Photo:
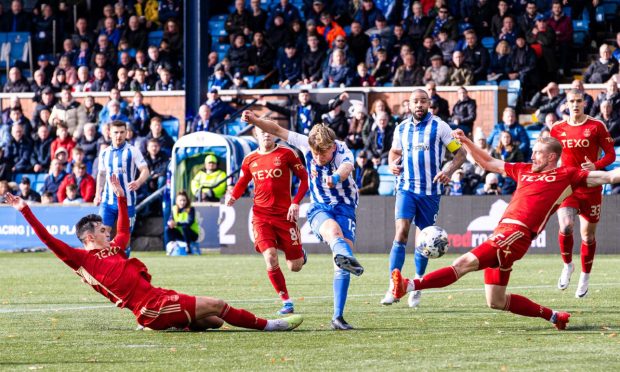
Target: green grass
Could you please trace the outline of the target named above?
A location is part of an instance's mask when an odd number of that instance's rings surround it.
[[[266,333],[233,328],[203,333],[134,331],[135,321],[130,311],[117,309],[87,286],[67,267],[50,254],[0,254],[0,370],[208,370],[260,370],[283,369],[316,370],[536,370],[620,370],[620,283],[620,256],[598,256],[588,297],[580,300],[573,298],[577,274],[567,292],[554,289],[561,266],[559,256],[529,256],[517,263],[511,279],[512,292],[525,295],[542,304],[573,312],[568,332],[559,332],[542,319],[520,317],[486,308],[481,273],[470,274],[451,287],[425,293],[419,310],[409,309],[404,302],[384,308],[378,304],[387,286],[387,255],[360,255],[367,272],[361,278],[353,277],[345,317],[358,330],[350,332],[333,332],[329,327],[332,309],[332,267],[328,255],[311,255],[308,265],[299,273],[284,272],[298,312],[305,316],[305,322],[298,330],[288,333]],[[136,253],[150,269],[156,285],[187,293],[221,297],[237,307],[243,307],[265,317],[271,317],[280,306],[265,274],[263,259],[257,255],[237,256],[168,257],[153,253]],[[455,255],[431,261],[430,269],[449,264]],[[411,257],[408,257],[406,274],[412,274]]]

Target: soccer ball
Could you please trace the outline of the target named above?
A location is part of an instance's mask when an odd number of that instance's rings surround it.
[[[447,252],[449,245],[447,232],[442,228],[438,226],[428,226],[422,230],[419,236],[419,241],[418,248],[423,255],[429,258],[438,258],[442,256]]]

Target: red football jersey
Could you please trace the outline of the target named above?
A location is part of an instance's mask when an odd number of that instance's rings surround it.
[[[595,164],[597,170],[602,169],[611,164],[615,159],[614,142],[609,133],[604,123],[588,116],[585,121],[577,125],[571,124],[566,120],[562,120],[553,126],[550,133],[552,137],[561,142],[563,149],[561,158],[562,165],[580,168],[582,163],[586,162],[586,157]],[[601,187],[593,188],[592,192],[601,192]],[[601,150],[606,154],[600,159]]]
[[[586,179],[589,172],[573,167],[562,166],[552,170],[543,172],[531,172],[532,164],[522,163],[505,163],[504,167],[506,174],[517,182],[517,188],[509,204],[502,217],[519,221],[525,224],[532,232],[539,233],[543,230],[549,218],[557,209],[563,200],[570,195],[578,187],[587,187]]]
[[[292,175],[295,174],[301,181],[293,203],[299,204],[308,190],[308,175],[302,162],[292,149],[277,145],[274,149],[266,154],[257,150],[247,155],[242,162],[241,175],[232,192],[232,196],[237,199],[242,196],[250,181],[254,180],[254,204],[253,211],[254,215],[285,217],[291,204],[291,191]]]
[[[110,243],[110,249],[85,250],[73,248],[49,233],[28,207],[23,209],[22,213],[42,242],[57,256],[80,276],[84,282],[90,285],[93,289],[106,297],[117,306],[123,308],[128,308],[135,313],[139,311],[139,307],[142,302],[148,299],[149,292],[154,288],[150,283],[151,277],[145,265],[139,260],[135,258],[127,259],[125,251],[130,239],[129,221],[127,210],[127,203],[126,198],[118,197],[119,213],[117,228],[118,233]]]

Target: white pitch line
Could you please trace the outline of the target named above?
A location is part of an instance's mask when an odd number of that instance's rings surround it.
[[[113,305],[92,305],[90,306],[60,307],[58,308],[28,308],[0,309],[0,314],[17,313],[30,313],[37,312],[44,313],[49,312],[72,311],[107,309],[118,308]],[[423,291],[430,294],[435,293],[449,293],[472,292],[484,292],[484,286],[473,288],[436,289],[430,290]],[[279,300],[276,298],[262,298],[260,299],[226,300],[227,303],[234,303],[238,304],[249,303],[269,303]],[[553,289],[557,290],[556,286],[552,285],[539,285],[535,286],[512,286],[508,288],[511,290]],[[350,294],[347,298],[358,298],[384,296],[385,292],[380,293],[362,294]],[[333,298],[332,294],[323,296],[301,296],[305,300],[309,299],[314,300],[328,300]],[[598,287],[620,287],[620,283],[599,283],[590,287],[590,289],[594,289]]]

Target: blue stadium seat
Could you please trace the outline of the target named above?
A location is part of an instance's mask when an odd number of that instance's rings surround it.
[[[486,48],[490,53],[494,50],[495,44],[495,39],[492,37],[483,37],[481,41],[482,46]]]
[[[481,80],[476,82],[476,85],[487,86],[496,86],[498,85],[497,81],[493,81]]]
[[[159,46],[163,37],[163,31],[159,30],[155,31],[153,31],[149,32],[148,37],[148,46]]]
[[[233,136],[237,135],[243,128],[247,125],[238,119],[228,123],[227,126],[226,131],[227,129],[227,134]]]
[[[180,123],[178,119],[172,117],[172,118],[167,119],[162,121],[162,126],[165,131],[176,141],[178,138],[179,131],[179,127]]]
[[[19,184],[21,181],[23,177],[27,177],[30,179],[31,183],[33,183],[37,181],[37,176],[39,176],[35,173],[18,173],[14,175],[14,181]]]
[[[596,21],[599,23],[603,23],[607,21],[613,21],[616,16],[616,12],[618,7],[618,3],[607,2],[603,2],[596,7],[595,12]]]
[[[518,99],[520,95],[521,91],[521,84],[520,80],[502,80],[499,84],[500,87],[505,87],[507,90],[507,102],[509,106],[516,107],[518,103]]]
[[[7,39],[4,45],[8,45],[9,50],[8,52],[10,64],[11,66],[15,66],[16,61],[27,63],[29,62],[30,48],[30,34],[27,32],[12,32],[6,34]]]
[[[395,195],[395,187],[396,177],[389,171],[389,167],[387,165],[379,166],[377,170],[379,174],[380,180],[379,191],[378,189],[379,195],[388,196]]]
[[[265,79],[265,75],[255,75],[257,76],[251,75],[249,75],[245,77],[245,79],[248,83],[249,88],[253,88],[254,87]]]
[[[470,23],[464,22],[460,22],[458,25],[459,33],[459,37],[460,39],[463,35],[463,32],[469,29],[472,29],[473,27]]]

